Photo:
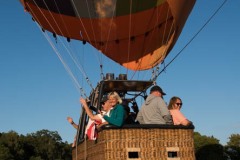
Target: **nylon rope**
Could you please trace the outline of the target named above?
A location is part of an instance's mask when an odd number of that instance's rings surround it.
[[[74,84],[77,89],[81,89],[77,91],[80,91],[81,96],[83,97],[83,94],[87,99],[87,97],[82,88],[79,84],[78,82],[72,73],[70,69],[69,71],[69,67],[64,63],[63,59],[62,59],[60,54],[57,54],[58,52],[58,51],[54,45],[53,44],[49,37],[45,32],[45,35],[42,31],[42,33],[48,41],[49,42],[53,49],[58,56],[58,57],[64,66],[65,69],[70,76],[70,78],[71,76],[74,82],[75,82]],[[41,28],[39,24],[37,22],[36,24],[41,31]],[[77,156],[77,143],[76,145],[76,158]],[[28,6],[31,11],[31,8],[28,4]],[[32,13],[33,14],[34,14],[33,10]],[[78,137],[77,138],[78,140]]]
[[[116,12],[116,8],[117,0],[116,0],[114,6],[114,8],[112,12],[111,20],[110,25],[111,23],[110,28],[108,31],[108,35],[107,33],[108,36],[107,37],[106,46],[104,50],[105,52],[107,49],[108,43],[110,38],[110,34],[112,29],[113,21],[114,13]]]
[[[68,35],[70,36],[70,34],[65,22],[63,18],[61,13],[60,12],[59,8],[56,2],[56,0],[54,0],[55,5],[57,8],[58,12],[60,15],[62,21],[64,25],[65,30],[66,30]],[[69,36],[68,38],[70,38]]]
[[[92,89],[94,89],[93,86],[88,77],[81,64],[75,59],[78,59],[74,56],[72,54],[66,46],[62,41],[60,38],[60,40],[63,46],[66,50],[69,55],[73,61],[74,63],[83,75],[85,78],[87,82],[91,88]],[[57,24],[58,28],[62,35],[63,35],[62,31],[61,31],[59,26],[54,18],[54,17],[51,12],[49,12],[54,20],[55,23]],[[48,6],[47,5],[48,4],[45,4],[47,7],[48,11],[49,10]],[[60,11],[59,14],[61,15]],[[45,3],[45,0],[44,1],[44,3]],[[57,7],[58,9],[58,6]]]
[[[67,33],[69,36],[68,38],[70,38],[70,35],[69,31],[63,18],[61,13],[60,12],[59,8],[56,2],[56,0],[54,0],[55,5],[57,8],[59,14],[64,25],[64,27],[67,32]],[[76,52],[71,49],[74,47],[69,45],[72,43],[67,43],[68,45],[69,50],[71,51],[68,53],[74,55],[71,57],[75,57],[73,58],[77,59],[76,56],[76,54],[73,54]],[[85,79],[87,77],[86,74],[86,72],[84,72],[85,75]],[[77,61],[76,61],[79,66],[80,66],[80,63]],[[84,69],[82,70],[84,71]],[[84,51],[83,52],[84,54]]]
[[[87,143],[86,134],[84,137],[84,159],[87,160]]]
[[[88,2],[88,0],[86,0],[87,7],[89,16],[90,17],[91,27],[93,34],[95,43],[97,43],[95,32],[94,28],[93,27],[92,18],[90,13],[90,9],[88,8],[90,8]],[[100,53],[100,56],[96,56],[99,54],[95,54],[95,55],[97,58],[99,62],[100,66],[100,73],[101,71],[100,75],[101,79],[103,79],[103,75],[102,77],[103,73],[102,68],[103,64],[102,59],[102,54]],[[97,51],[99,52],[101,51]]]
[[[131,39],[131,30],[132,24],[131,26],[132,18],[131,14],[132,12],[132,0],[130,2],[129,14],[130,12],[129,16],[130,14],[129,19],[129,35],[128,48],[128,52],[127,63],[129,61],[130,53]],[[127,65],[126,69],[127,67],[126,73],[128,76],[128,63]]]
[[[82,21],[81,17],[78,11],[74,2],[74,0],[71,0],[73,5],[73,8],[75,12],[75,15],[76,13],[79,18],[79,20],[83,27],[84,31],[85,35],[86,34],[88,42],[89,40],[90,42],[90,39],[85,27],[85,26]],[[83,38],[83,40],[84,40],[84,39]]]
[[[45,37],[48,41],[51,46],[62,63],[65,69],[73,80],[77,86],[78,89],[80,89],[82,95],[83,94],[87,99],[87,96],[83,90],[83,89],[79,83],[78,82],[78,81],[72,72],[69,66],[66,64],[61,55],[57,49],[52,42],[49,36],[45,33],[45,34],[43,33]]]
[[[84,95],[87,99],[87,96],[83,90],[81,86],[78,82],[76,78],[67,64],[66,64],[61,55],[57,49],[52,42],[49,36],[44,32],[42,32],[42,33],[52,48],[60,60],[63,65],[65,69],[72,79],[76,88],[81,90],[80,91],[81,96],[83,96]],[[26,4],[31,11],[31,12],[34,16],[35,18],[36,16],[30,6],[31,5]],[[37,23],[36,24],[41,31],[41,26]],[[45,17],[44,13],[43,16]],[[36,5],[35,1],[34,2]]]
[[[133,79],[135,75],[137,72],[140,73],[139,71],[137,71],[141,64],[141,60],[142,60],[141,58],[137,68],[136,67],[136,71],[135,69],[130,79]],[[136,79],[139,79],[139,75],[138,73],[138,78]],[[128,61],[129,59],[129,54],[128,56]],[[131,0],[131,2],[132,2],[132,1]],[[136,3],[137,3],[137,2],[136,1]],[[138,1],[138,3],[139,3],[139,2]],[[130,11],[131,13],[131,10]],[[145,39],[144,38],[144,40],[145,40]],[[143,46],[142,45],[142,47],[143,47]]]
[[[103,58],[102,53],[103,55],[102,45],[101,48],[99,52],[101,52],[100,55],[101,53],[99,61],[100,63],[100,71],[101,71],[100,75],[103,75],[102,79],[103,78],[104,79],[103,68],[103,64],[102,66],[103,60]],[[100,45],[103,43],[102,40],[102,27],[103,29],[102,24],[102,17],[103,16],[99,15],[100,21],[100,43],[99,41]],[[102,8],[102,5],[103,1],[101,0],[100,3],[100,8]]]
[[[157,21],[156,21],[154,26],[160,25],[158,24],[159,22],[158,16],[159,14],[159,10],[157,6],[156,8],[156,13],[157,11],[156,15],[157,14],[156,18],[157,16]],[[138,61],[140,61],[137,68],[136,69],[137,71],[140,66],[141,66],[142,58]],[[148,47],[147,46],[146,44],[145,50],[143,47],[144,52],[143,50],[144,54],[146,52]],[[165,37],[166,25],[165,23],[164,34],[163,32],[163,37]],[[151,32],[155,32],[153,31],[157,29],[157,28],[158,27],[154,27]],[[168,13],[165,21],[166,23],[168,19]],[[155,73],[153,68],[152,70],[152,74]],[[152,39],[153,34],[152,33],[150,39]],[[147,75],[146,71],[145,73],[145,77]],[[169,9],[168,7],[168,11],[169,13]],[[152,19],[154,15],[155,14],[153,14]],[[162,43],[163,45],[163,41],[162,39]],[[132,75],[135,76],[133,75],[137,72],[135,71],[136,72]],[[149,44],[148,44],[149,46],[151,45]],[[145,39],[144,40],[145,42]]]
[[[164,28],[163,37],[161,45],[166,44],[167,44],[167,43],[169,39],[169,37],[173,28],[172,27],[174,23],[174,21],[172,21],[171,29],[170,30],[167,36],[167,38],[165,42],[164,43],[164,38],[166,33],[168,20],[169,18],[169,9],[168,7],[167,15],[165,20],[165,24]],[[153,78],[157,75],[156,74],[159,70],[159,65],[158,65],[154,67],[152,73],[152,79],[155,79]],[[163,54],[158,57],[157,58],[157,59],[161,57],[160,56],[166,55],[167,48],[165,48],[163,52]]]
[[[105,48],[104,47],[103,52],[106,52],[108,47],[108,43],[110,38],[110,34],[112,30],[113,23],[113,19],[116,11],[116,8],[117,0],[113,1],[115,2],[113,5],[114,7],[112,11],[111,19],[110,24],[110,29],[108,29],[107,38]],[[101,73],[103,76],[102,68],[101,69]],[[103,59],[102,62],[103,64]],[[102,65],[100,66],[102,67]],[[101,1],[102,3],[102,0]]]
[[[100,55],[101,60],[100,67],[102,80],[104,78],[103,69],[103,56],[102,54],[106,53],[107,48],[108,44],[109,38],[110,33],[113,20],[114,14],[115,7],[112,13],[111,20],[110,29],[108,31],[106,42],[105,47],[101,47],[101,52],[100,50],[101,54],[101,57]],[[103,38],[103,23],[102,19],[105,18],[107,17],[105,17],[100,15],[99,17],[100,19],[100,27],[101,25],[100,30],[100,35],[102,46],[104,46],[103,40],[102,36]],[[100,3],[100,7],[102,10],[103,6],[103,0],[101,0]]]
[[[103,81],[104,77],[103,71],[103,67],[102,52],[101,54],[99,50],[98,52],[100,53],[100,56],[96,56],[99,54],[95,54],[95,55],[97,58],[99,62],[100,66],[100,77]],[[94,38],[94,42],[97,43],[95,32],[94,28],[93,27],[92,16],[91,18],[89,3],[88,5],[88,0],[86,0],[87,7],[89,16],[90,17],[91,27],[93,34]]]
[[[168,40],[169,42],[170,36],[174,28],[173,29],[174,24],[174,21],[172,21],[171,27],[167,36],[167,38],[165,42],[164,41],[164,37],[162,40],[162,44],[167,44]],[[153,78],[155,82],[156,78],[155,78],[159,72],[159,70],[161,63],[159,63],[159,66],[158,64],[155,68],[154,66],[155,70],[154,68],[153,71],[152,80]],[[165,36],[166,28],[167,28],[167,24],[169,17],[169,7],[168,9],[167,16],[165,21],[166,21],[164,29],[164,34]],[[159,56],[157,59],[161,57],[160,56],[163,56],[166,57],[167,49],[168,48],[165,48],[162,55],[159,55]],[[164,58],[162,62],[163,64],[164,60]]]
[[[91,88],[92,90],[93,88],[92,83],[90,81],[83,68],[77,60],[76,62],[76,57],[73,57],[73,56],[62,40],[60,38],[60,41],[62,45],[65,49],[73,61],[74,63],[80,71],[85,78],[87,82]],[[62,32],[54,17],[50,11],[46,3],[45,2],[45,0],[44,1],[44,3],[46,6],[50,14],[57,26],[62,35],[64,34]],[[46,17],[41,10],[39,10],[46,20],[52,29],[56,33],[54,29]],[[58,12],[59,10],[59,9],[57,5],[56,4],[55,2],[56,7],[58,8]],[[35,4],[37,5],[36,2]],[[59,13],[61,16],[60,12]],[[63,23],[65,24],[64,21]],[[58,53],[60,54],[59,51]],[[35,3],[35,0],[34,1]]]
[[[144,45],[142,47],[143,53],[145,53],[148,47],[146,47],[145,46],[146,46],[148,45]],[[139,61],[138,67],[136,67],[136,69],[137,71],[141,65],[142,61],[142,57]],[[155,17],[157,17],[157,21],[155,23],[155,27],[158,23],[158,9],[155,11],[157,12],[157,16]],[[150,20],[149,18],[149,22],[151,21],[151,20],[154,16],[154,15],[153,13],[151,18]],[[132,79],[136,73],[136,70],[133,75],[132,74]],[[144,77],[146,77],[147,73],[145,71]],[[146,38],[144,38],[144,44],[146,42]],[[152,32],[156,29],[154,28],[153,28]],[[144,50],[144,47],[146,48]],[[150,23],[149,24],[148,22],[149,26],[150,24]],[[151,37],[150,39],[152,39]],[[151,36],[152,38],[152,35]]]
[[[226,3],[229,0],[224,0],[223,2],[216,10],[203,25],[195,34],[184,46],[176,55],[177,56],[174,56],[172,60],[168,63],[167,64],[157,75],[153,80],[155,81],[160,74],[174,61],[183,51],[183,50],[187,48],[190,44],[199,34],[215,16]]]
[[[60,40],[61,42],[64,47],[69,55],[73,61],[74,63],[83,75],[85,78],[87,82],[91,88],[92,90],[93,88],[92,83],[90,81],[86,73],[80,63],[77,63],[79,62],[75,59],[78,59],[74,56],[73,55],[62,41],[60,38]],[[46,5],[49,12],[57,26],[62,35],[64,34],[62,32],[54,17],[50,11],[46,3],[45,4],[45,0],[44,0],[44,4]],[[60,16],[61,14],[58,7],[56,3],[55,4],[58,10],[59,14]],[[64,22],[63,20],[63,24],[65,24]],[[55,3],[55,0],[54,1]],[[62,16],[61,17],[62,19]]]
[[[56,0],[54,0],[55,5],[57,8],[59,14],[61,18],[61,20],[64,25],[65,31],[66,29],[68,36],[69,34],[69,37],[66,37],[70,39],[70,35],[69,31],[63,18],[61,12],[60,14],[60,10],[56,2]],[[71,43],[67,43],[68,45],[68,47],[70,51],[71,54],[72,52],[72,54],[76,52],[71,49],[74,47],[70,46]],[[74,56],[75,58],[77,57],[75,56]],[[68,41],[70,42],[70,40]]]
[[[92,32],[93,32],[94,40],[96,43],[96,37],[93,26],[92,18],[90,12],[88,1],[89,0],[86,0],[87,7],[89,16],[90,19]],[[74,5],[75,5],[75,4],[74,3]]]
[[[90,43],[90,39],[85,27],[84,22],[83,24],[82,19],[78,11],[74,2],[74,0],[70,0],[72,1],[73,8],[75,12],[75,13],[79,18],[79,20],[83,27],[84,31],[85,35],[86,33],[87,39]],[[99,62],[100,65],[100,61],[99,57],[95,54],[94,54]],[[80,33],[80,34],[83,39],[82,33],[81,35],[81,31]]]

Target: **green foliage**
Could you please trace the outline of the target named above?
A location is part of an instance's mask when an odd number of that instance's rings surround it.
[[[14,131],[10,131],[7,133],[0,133],[0,160],[58,160],[72,160],[71,149],[71,145],[66,142],[62,142],[60,135],[55,131],[41,130],[34,133],[27,134],[26,136],[20,135]],[[233,134],[229,137],[229,141],[226,146],[219,145],[219,140],[212,136],[206,136],[199,133],[195,131],[194,136],[195,150],[196,160],[240,160],[240,134]]]
[[[212,144],[219,144],[219,140],[213,137],[214,136],[209,137],[204,135],[199,134],[201,133],[195,132],[194,133],[194,144],[196,153],[200,148],[202,148],[204,146]]]
[[[224,149],[222,145],[220,143],[219,145],[219,140],[213,137],[214,136],[209,137],[201,134],[197,132],[195,132],[194,135],[195,155],[197,160],[227,160],[227,158],[224,153]]]
[[[227,146],[231,146],[240,147],[240,134],[232,134],[229,138],[229,143],[228,141]]]
[[[232,160],[240,160],[240,134],[233,134],[229,137],[229,141],[227,142],[227,146],[225,147],[225,151],[226,155],[228,155],[231,159]]]
[[[61,138],[57,132],[55,131],[41,130],[34,133],[28,134],[27,136],[19,135],[15,132],[11,131],[7,133],[1,133],[0,136],[0,159],[3,160],[28,160],[26,159],[35,160],[49,160],[56,159],[63,160],[71,159],[71,147],[67,142],[63,143]]]
[[[10,152],[9,149],[10,148],[5,147],[4,145],[0,145],[0,159],[3,160],[13,160],[13,154],[12,156]]]
[[[199,160],[227,160],[227,158],[224,154],[223,146],[219,144],[208,144],[210,145],[206,145],[202,147],[197,151],[195,155],[196,155],[196,159]]]

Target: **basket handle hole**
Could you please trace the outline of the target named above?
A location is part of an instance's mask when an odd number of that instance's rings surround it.
[[[128,158],[139,158],[139,156],[138,152],[128,152]]]
[[[175,151],[168,151],[168,157],[175,158],[173,157],[178,157],[177,154],[177,152]]]

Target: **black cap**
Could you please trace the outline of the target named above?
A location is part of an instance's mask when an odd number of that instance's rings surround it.
[[[152,87],[150,91],[150,93],[154,91],[159,91],[162,95],[166,95],[167,94],[163,92],[163,90],[158,86],[156,85]]]
[[[105,103],[108,99],[108,97],[107,96],[103,96],[101,100],[101,103]]]

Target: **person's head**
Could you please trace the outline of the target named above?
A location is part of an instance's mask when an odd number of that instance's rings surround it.
[[[154,94],[153,95],[162,97],[167,94],[164,92],[163,92],[162,88],[156,85],[154,86],[150,89],[150,94]]]
[[[106,112],[110,110],[111,108],[110,102],[108,98],[109,97],[104,96],[101,101],[101,104],[102,110]]]
[[[117,104],[121,104],[122,103],[122,99],[121,98],[117,92],[111,92],[108,94],[108,98],[110,102],[111,106],[115,106]]]
[[[178,97],[175,96],[171,98],[169,102],[168,108],[169,110],[174,109],[179,109],[180,110],[182,106],[182,104],[183,104],[181,99]]]

